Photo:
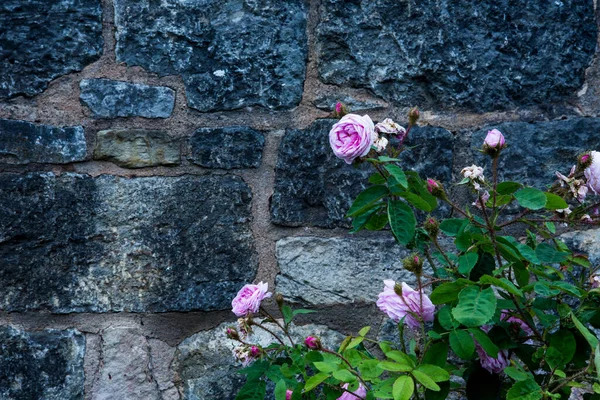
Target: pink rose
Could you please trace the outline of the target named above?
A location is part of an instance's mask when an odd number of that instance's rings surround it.
[[[505,310],[503,310],[501,314],[501,320],[513,324],[517,325],[519,328],[525,332],[527,336],[533,336],[534,334],[533,330],[520,318],[511,315]]]
[[[359,386],[356,391],[352,392],[353,394],[347,392],[343,392],[341,396],[336,399],[338,400],[357,400],[366,398],[367,392],[364,386],[360,382]],[[347,383],[342,386],[342,388],[347,389],[349,385],[348,383]]]
[[[504,147],[505,145],[505,139],[501,132],[497,129],[493,129],[493,130],[488,131],[487,135],[484,141],[484,145],[490,147],[488,148],[500,149]]]
[[[600,194],[600,152],[592,151],[590,154],[592,158],[591,164],[585,169],[584,174],[587,180],[587,186],[596,194]]]
[[[261,282],[257,285],[249,284],[245,285],[237,294],[232,303],[232,311],[239,317],[245,316],[249,314],[258,312],[261,303],[263,299],[271,297],[273,293],[267,292],[269,284]]]
[[[387,118],[380,122],[375,125],[375,130],[379,133],[383,133],[397,136],[400,141],[403,141],[406,134],[406,129],[389,118]]]
[[[338,122],[334,124],[329,134],[329,139],[331,147],[335,155],[350,164],[357,158],[367,155],[376,138],[373,122],[368,115],[361,116],[354,114],[347,114]]]
[[[430,178],[427,178],[427,190],[431,193],[433,194],[434,191],[440,188],[440,187],[439,183],[435,180]]]
[[[481,366],[485,369],[491,373],[499,374],[507,367],[510,365],[510,360],[509,355],[507,350],[500,350],[498,353],[497,358],[494,358],[487,354],[480,345],[479,343],[476,343],[476,350],[479,356]]]
[[[286,391],[286,395],[285,400],[290,400],[292,399],[293,391],[288,389]]]
[[[433,321],[434,315],[435,307],[427,295],[418,292],[409,287],[406,283],[402,282],[401,291],[401,296],[395,290],[396,283],[392,280],[384,280],[384,291],[378,295],[377,306],[393,320],[398,322],[405,316],[404,322],[413,329],[419,327],[422,321]]]

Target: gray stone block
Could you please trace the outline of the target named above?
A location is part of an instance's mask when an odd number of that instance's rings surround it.
[[[335,157],[329,145],[328,133],[336,120],[316,120],[306,130],[293,130],[287,131],[280,145],[276,170],[275,187],[271,207],[271,222],[287,226],[316,226],[329,228],[349,225],[349,220],[344,217],[354,198],[366,187],[368,176],[375,171],[369,166],[364,164],[356,168]],[[443,182],[450,182],[453,157],[453,148],[454,138],[450,132],[438,127],[415,127],[405,144],[415,148],[405,151],[401,156],[403,168],[417,171],[424,177],[436,178]]]
[[[48,173],[23,175],[0,174],[0,288],[0,308],[7,311],[48,310],[58,313],[126,311],[137,312],[155,312],[228,309],[232,298],[243,284],[254,279],[258,264],[251,232],[251,190],[240,178],[229,176],[196,176],[127,178],[105,175],[95,178],[85,175],[71,174],[55,175]]]
[[[0,330],[0,398],[5,399],[84,400],[84,369],[85,339],[83,335],[75,330],[57,330],[49,329],[33,332],[23,331],[11,326],[2,326]]]
[[[263,134],[248,127],[226,127],[224,128],[201,128],[195,131],[189,140],[190,152],[188,159],[193,163],[204,167],[229,169],[240,168],[259,168],[262,156],[262,151],[265,140]]]
[[[231,350],[240,343],[227,338],[225,334],[226,328],[236,324],[224,323],[213,329],[198,333],[182,341],[177,350],[174,362],[174,368],[181,380],[184,400],[210,400],[233,399],[245,381],[245,377],[237,372],[242,368],[240,363],[235,360]],[[297,343],[302,343],[305,337],[311,335],[319,337],[326,348],[337,349],[344,337],[339,333],[329,329],[325,326],[309,324],[302,326],[291,325],[290,334]],[[248,338],[246,342],[266,346],[275,341],[269,334],[260,329],[256,329]],[[273,324],[268,324],[269,328],[276,333],[278,328]],[[273,394],[268,393],[266,398],[274,398]]]
[[[159,131],[136,129],[124,129],[120,130],[108,130],[98,132],[96,136],[96,146],[94,150],[94,159],[111,161],[122,167],[129,168],[138,168],[164,165],[168,166],[179,165],[181,156],[180,141],[170,136],[165,132]]]
[[[276,242],[276,252],[280,272],[276,281],[276,290],[283,294],[285,298],[298,303],[310,305],[328,305],[344,303],[363,302],[374,303],[384,287],[383,281],[389,279],[399,282],[403,281],[414,287],[416,280],[414,274],[402,268],[402,260],[411,253],[391,239],[335,238],[301,237],[289,237]]]
[[[0,119],[0,162],[11,164],[44,163],[63,164],[85,160],[87,149],[83,126],[66,127],[59,127],[35,124],[25,121]]]
[[[45,90],[49,82],[58,77],[81,69],[99,58],[103,49],[101,0],[2,0],[0,6],[0,98],[7,98],[22,95],[32,96]]]
[[[585,70],[591,63],[596,48],[597,32],[593,0],[528,1],[516,3],[508,0],[492,1],[468,0],[464,1],[446,0],[405,1],[389,0],[326,0],[320,3],[319,13],[320,21],[316,30],[318,68],[321,79],[326,83],[368,88],[386,100],[402,106],[418,105],[424,108],[439,109],[463,108],[478,111],[500,110],[529,105],[563,102],[583,86]]]
[[[492,175],[490,158],[478,152],[482,145],[488,130],[495,128],[499,130],[504,134],[508,147],[502,151],[499,161],[499,179],[504,180],[517,181],[543,189],[556,181],[555,170],[567,176],[572,166],[577,163],[577,155],[586,150],[600,150],[600,118],[575,118],[573,119],[531,123],[519,122],[511,122],[490,126],[474,132],[471,138],[471,151],[474,162],[485,168],[486,177],[490,180]]]
[[[307,54],[306,23],[306,3],[302,0],[281,1],[273,0],[254,2],[239,0],[211,0],[199,2],[179,1],[158,2],[147,0],[115,0],[116,46],[117,60],[132,65],[138,65],[161,76],[179,74],[183,76],[189,106],[203,112],[236,109],[257,105],[273,109],[289,109],[299,104],[302,95]]]
[[[94,117],[101,118],[131,117],[136,116],[148,118],[168,118],[172,113],[175,101],[175,91],[167,87],[155,86],[102,79],[85,79],[80,82],[80,101],[90,108]]]

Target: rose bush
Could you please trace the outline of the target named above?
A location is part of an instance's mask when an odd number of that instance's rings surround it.
[[[245,367],[247,382],[238,394],[237,399],[261,399],[267,397],[267,380],[273,381],[275,400],[324,399],[350,399],[439,400],[448,398],[530,400],[571,398],[573,387],[581,391],[585,400],[600,399],[600,343],[590,328],[600,329],[600,279],[597,267],[585,255],[572,252],[558,237],[564,227],[598,225],[600,201],[591,194],[600,193],[600,152],[581,153],[567,176],[556,170],[557,180],[544,190],[498,179],[498,160],[510,142],[497,128],[489,131],[480,149],[492,159],[490,170],[473,164],[461,170],[463,185],[472,197],[464,208],[453,202],[440,181],[401,167],[402,152],[409,151],[403,144],[420,115],[416,108],[410,110],[406,130],[388,118],[374,126],[370,117],[347,114],[347,108],[340,106],[334,112],[343,118],[330,131],[330,143],[334,154],[348,163],[369,163],[374,167],[369,186],[357,196],[347,214],[352,220],[352,233],[363,229],[384,230],[393,236],[397,244],[413,252],[403,262],[403,267],[414,275],[414,282],[394,282],[393,277],[383,282],[383,291],[374,300],[381,311],[398,325],[398,342],[381,341],[366,327],[345,338],[337,349],[328,348],[313,334],[296,344],[289,330],[295,315],[311,311],[291,308],[280,294],[274,297],[282,318],[277,320],[260,305],[268,296],[266,284],[244,286],[232,304],[239,326],[226,331],[228,337],[240,343],[233,353]],[[248,342],[247,334],[257,327],[273,335],[274,342],[265,348]],[[453,215],[439,220],[438,206],[443,202]],[[511,234],[519,226],[517,237]]]

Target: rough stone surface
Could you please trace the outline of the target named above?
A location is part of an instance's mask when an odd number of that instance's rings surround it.
[[[239,343],[226,338],[224,333],[227,327],[235,325],[231,323],[224,323],[211,330],[200,332],[184,340],[178,347],[175,358],[174,367],[182,382],[183,397],[187,400],[210,400],[233,399],[245,380],[244,376],[237,373],[242,365],[233,358],[232,351]],[[292,325],[290,331],[292,338],[299,343],[308,335],[314,335],[319,337],[326,348],[334,348],[340,344],[344,337],[339,333],[321,325],[314,325],[296,326]],[[266,346],[275,340],[269,334],[257,328],[254,333],[249,336],[247,342]],[[272,330],[278,331],[273,323]],[[271,396],[267,398],[275,398]]]
[[[600,261],[600,229],[589,229],[591,230],[569,232],[561,235],[560,238],[571,250],[587,254],[592,265],[596,266]]]
[[[102,25],[102,9],[100,0],[59,0],[55,1],[39,0],[3,0],[0,4],[0,98],[7,98],[22,94],[32,96],[45,90],[49,82],[55,78],[79,70],[100,57],[103,48]]]
[[[136,116],[148,118],[168,118],[172,113],[175,101],[175,91],[167,87],[155,86],[102,79],[85,79],[80,82],[80,101],[90,108],[94,117],[101,118],[131,117]]]
[[[310,225],[329,228],[339,226],[349,226],[348,221],[344,216],[352,201],[365,186],[368,177],[373,171],[366,165],[356,168],[335,157],[329,145],[328,134],[335,120],[318,120],[305,130],[293,130],[287,131],[280,145],[277,165],[275,186],[271,207],[271,222],[288,226]],[[453,154],[453,135],[440,127],[415,127],[406,143],[409,146],[417,146],[411,150],[404,152],[402,156],[404,169],[413,169],[425,176],[439,179],[443,182],[448,182],[451,177]]]
[[[47,330],[32,332],[22,331],[10,326],[0,327],[0,398],[7,399],[84,400],[84,369],[85,339],[83,335],[75,330]]]
[[[391,0],[326,0],[321,2],[317,32],[318,67],[321,79],[327,83],[369,88],[385,99],[406,106],[414,104],[433,109],[460,107],[480,111],[512,108],[518,106],[562,101],[573,94],[583,85],[585,70],[591,62],[596,46],[597,27],[595,21],[594,2],[590,0],[530,1],[517,5],[510,0],[488,1],[471,0],[458,2],[451,0],[401,1]]]
[[[500,130],[504,134],[508,147],[503,151],[499,160],[499,175],[500,179],[517,181],[538,187],[542,189],[556,181],[555,170],[567,175],[574,164],[578,154],[588,149],[600,149],[600,118],[575,118],[573,119],[531,123],[517,122],[502,123],[484,128],[473,133],[471,138],[472,158],[478,165],[484,166],[486,175],[491,176],[491,163],[489,157],[478,152],[482,145],[488,130],[495,128]]]
[[[165,361],[170,362],[170,360],[153,359],[150,342],[136,328],[126,327],[111,327],[102,331],[101,366],[90,394],[90,400],[101,400],[123,399],[132,400],[163,400],[161,384],[169,389],[174,388],[173,382],[169,387],[167,382],[158,382],[156,370],[165,369],[170,365],[160,365]],[[171,349],[171,360],[173,355],[174,349]],[[162,379],[166,378],[158,373]]]
[[[350,96],[343,96],[328,95],[319,97],[312,102],[318,108],[324,110],[331,111],[335,110],[335,105],[340,102],[347,106],[351,113],[352,112],[371,110],[376,110],[384,108],[386,104],[382,102],[367,100],[360,100]]]
[[[7,311],[18,311],[46,309],[56,313],[121,311],[153,312],[227,309],[231,299],[243,284],[255,278],[257,263],[250,227],[251,191],[239,178],[230,176],[212,177],[197,176],[126,178],[104,175],[96,178],[70,173],[59,176],[48,173],[22,175],[0,174],[0,288],[0,308]]]
[[[306,3],[302,0],[285,1],[269,0],[259,2],[240,0],[213,0],[198,2],[179,1],[115,0],[116,46],[117,60],[132,65],[138,65],[161,75],[182,74],[185,83],[188,105],[200,111],[228,110],[258,105],[274,109],[293,108],[300,102],[302,94],[307,50],[306,27]]]
[[[189,140],[190,152],[188,159],[193,163],[204,167],[229,169],[240,168],[255,168],[259,167],[261,161],[263,148],[265,141],[263,134],[248,127],[226,127],[224,128],[201,128],[195,131]]]
[[[147,339],[150,346],[150,352],[152,363],[153,376],[156,381],[163,400],[176,400],[180,399],[180,395],[174,383],[176,379],[176,374],[172,369],[172,365],[175,349],[164,342],[156,339]]]
[[[45,125],[39,125],[24,121],[0,119],[0,163],[18,164],[37,163],[44,163],[63,164],[85,160],[87,147],[83,127],[79,126],[69,127],[57,127]]]
[[[94,159],[111,161],[122,167],[131,168],[138,168],[164,165],[171,166],[179,164],[181,156],[180,141],[170,136],[165,132],[161,131],[129,129],[122,130],[108,130],[98,132],[96,136],[96,146],[94,150]]]
[[[393,239],[333,238],[305,237],[288,237],[278,241],[276,245],[276,253],[280,271],[276,281],[276,290],[291,301],[311,305],[327,305],[356,302],[376,302],[378,293],[383,290],[383,280],[390,279],[411,284],[415,282],[414,275],[402,268],[402,259],[409,255],[409,251],[395,243]]]

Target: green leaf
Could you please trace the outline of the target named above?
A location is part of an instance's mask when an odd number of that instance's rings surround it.
[[[453,317],[459,322],[468,327],[475,327],[480,326],[490,321],[494,314],[496,309],[496,298],[493,289],[489,288],[482,290],[477,286],[468,286],[460,292],[458,305],[452,311]]]
[[[385,165],[385,168],[396,181],[399,184],[405,188],[405,189],[408,188],[408,182],[406,176],[401,168],[396,165],[391,164],[389,165]]]
[[[530,375],[520,370],[515,367],[510,366],[506,368],[505,367],[504,371],[509,377],[516,381],[522,381],[526,380],[530,378]]]
[[[348,370],[344,369],[341,369],[334,372],[333,373],[333,377],[343,382],[350,383],[351,383],[357,380],[357,377]]]
[[[539,281],[534,284],[534,292],[543,297],[552,297],[557,295],[560,294],[560,290],[556,289],[551,289],[547,282],[543,281]]]
[[[438,321],[443,328],[449,331],[458,328],[461,324],[452,317],[451,308],[450,306],[446,305],[439,310],[437,314]]]
[[[488,275],[483,275],[479,281],[482,284],[489,284],[495,286],[504,290],[519,297],[523,297],[522,291],[517,288],[512,282],[505,278],[495,278]]]
[[[496,190],[498,194],[503,195],[509,195],[514,193],[523,186],[519,183],[515,182],[502,182],[497,185]]]
[[[330,374],[322,372],[321,372],[311,376],[308,380],[307,378],[306,383],[304,388],[304,392],[309,392],[315,388],[324,381],[330,377]]]
[[[378,365],[381,369],[388,371],[397,372],[408,372],[412,370],[413,368],[412,366],[391,361],[380,361]]]
[[[566,363],[562,354],[554,347],[549,347],[546,351],[544,358],[548,365],[551,369],[556,369],[563,366],[567,364]]]
[[[597,345],[595,349],[594,356],[594,363],[598,379],[600,379],[600,345]]]
[[[576,340],[572,332],[566,329],[561,329],[556,332],[550,336],[550,347],[555,348],[562,354],[565,363],[570,362],[575,354],[576,350]]]
[[[426,212],[431,212],[433,209],[431,205],[427,201],[423,199],[419,196],[411,192],[405,191],[394,193],[402,197],[416,208]]]
[[[571,313],[571,317],[576,327],[579,331],[584,337],[589,344],[592,349],[596,349],[598,345],[598,340],[577,318],[574,313]]]
[[[552,246],[546,243],[540,243],[536,248],[535,253],[539,260],[543,263],[552,264],[561,262],[565,260],[569,257],[570,253],[558,251]]]
[[[448,344],[443,341],[438,341],[430,345],[422,360],[423,363],[436,365],[440,367],[445,367],[448,354]]]
[[[449,380],[450,377],[448,372],[444,369],[438,366],[429,364],[421,364],[416,370],[424,373],[428,376],[435,382],[441,382]]]
[[[280,379],[277,383],[274,390],[275,398],[277,400],[286,400],[286,395],[287,387],[286,383],[284,379]]]
[[[459,357],[465,360],[469,360],[472,356],[475,350],[475,344],[471,335],[467,332],[463,330],[459,330],[450,332],[449,339],[450,345],[455,354]]]
[[[546,222],[545,225],[548,230],[553,234],[557,233],[556,232],[556,228],[554,223],[552,222]]]
[[[547,199],[546,203],[545,208],[551,210],[566,209],[568,206],[564,199],[563,199],[559,196],[551,193],[545,192],[546,199]]]
[[[538,400],[542,399],[542,391],[538,384],[532,379],[528,379],[528,380],[516,382],[507,393],[506,400]]]
[[[446,282],[435,288],[431,294],[430,299],[433,304],[443,304],[452,302],[458,298],[458,293],[467,285],[457,282]]]
[[[360,330],[358,334],[363,337],[367,335],[371,328],[370,326],[365,326]]]
[[[386,181],[385,177],[383,177],[380,173],[376,172],[369,176],[368,181],[368,182],[373,184],[376,185],[381,185],[385,183]]]
[[[389,351],[384,351],[385,355],[389,358],[396,361],[401,364],[408,365],[412,368],[415,365],[413,360],[406,354],[400,351],[396,350],[391,350]]]
[[[545,207],[547,200],[545,195],[543,191],[533,188],[524,188],[519,190],[515,193],[515,197],[521,206],[533,210],[537,210]]]
[[[266,382],[261,380],[256,381],[248,381],[238,392],[234,400],[263,400],[266,396]]]
[[[414,382],[411,377],[406,375],[401,375],[403,376],[398,377],[394,383],[393,388],[393,392],[392,390],[394,400],[410,400],[413,394],[414,390]]]
[[[386,156],[379,156],[378,159],[379,161],[384,163],[387,162],[396,162],[401,161],[401,160],[397,158],[393,158]]]
[[[376,185],[368,188],[359,194],[348,211],[347,214],[348,217],[355,217],[365,212],[378,201],[385,197],[389,194],[388,188],[384,185]]]
[[[473,335],[475,339],[481,346],[487,354],[493,358],[497,358],[499,349],[491,340],[485,332],[478,328],[470,328],[468,331]]]
[[[468,222],[468,220],[464,219],[455,218],[453,219],[447,219],[443,220],[440,224],[440,230],[445,234],[452,237],[457,235],[461,230]]]
[[[563,281],[555,281],[557,282],[552,282],[551,287],[554,288],[558,289],[569,294],[578,298],[584,297],[586,294],[586,292],[573,285]]]
[[[478,256],[477,252],[470,252],[459,256],[459,261],[458,272],[468,277],[471,271],[476,264],[478,260]]]
[[[376,212],[368,215],[370,215],[368,220],[364,226],[367,230],[374,231],[378,231],[384,229],[388,222],[388,217],[387,213],[380,213]]]
[[[285,323],[288,324],[293,320],[293,313],[291,307],[287,305],[283,305],[281,309],[282,314],[284,318]]]
[[[313,364],[317,370],[321,371],[319,372],[331,373],[338,370],[340,367],[340,365],[336,363],[330,362],[321,361],[317,362],[314,362]]]
[[[402,244],[406,245],[411,241],[414,236],[415,232],[416,219],[412,210],[408,205],[401,201],[393,200],[388,200],[388,216],[391,229],[396,239]]]
[[[317,312],[315,310],[303,309],[297,309],[293,311],[293,315],[306,314],[313,313]]]
[[[378,377],[382,374],[384,370],[379,367],[379,360],[375,359],[367,359],[369,360],[364,360],[359,363],[358,368],[361,375],[364,379],[373,379]]]
[[[347,347],[347,349],[351,349],[357,346],[364,341],[364,337],[354,337],[350,342]]]
[[[439,391],[440,387],[434,382],[434,380],[425,373],[418,370],[413,370],[411,373],[415,379],[425,387],[431,390],[435,391]]]

